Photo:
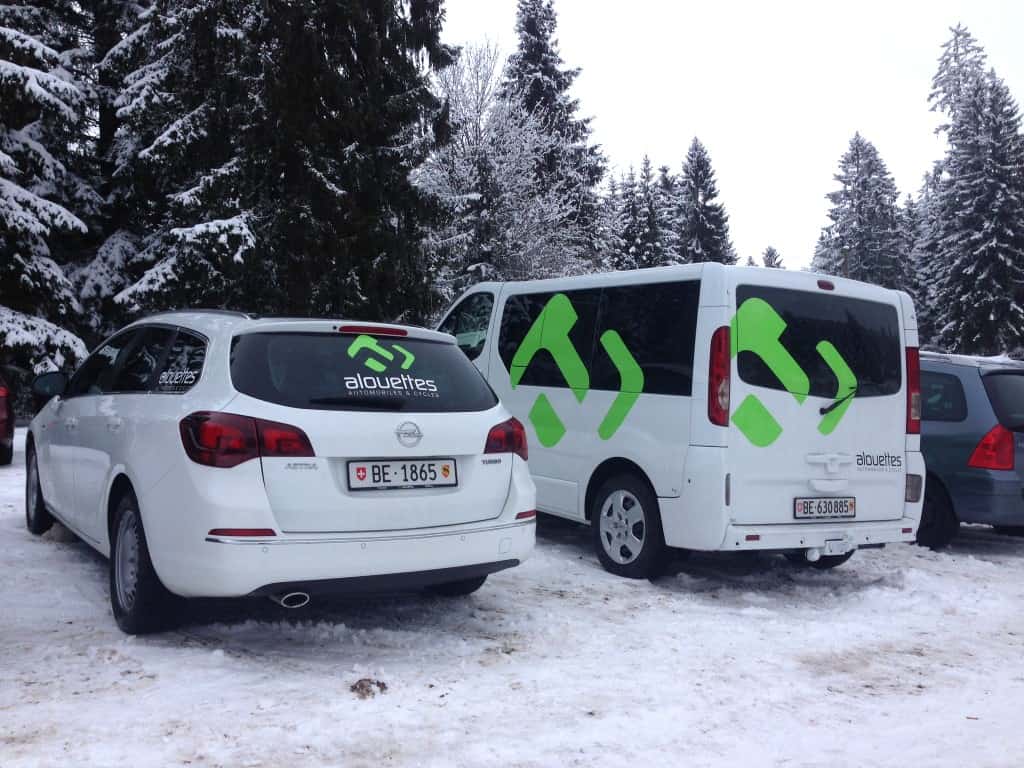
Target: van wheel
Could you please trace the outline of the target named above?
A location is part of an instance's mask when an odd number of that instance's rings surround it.
[[[797,567],[810,568],[821,570],[829,570],[839,566],[847,562],[854,554],[857,550],[853,549],[842,555],[822,555],[817,561],[813,562],[808,561],[803,551],[795,552],[788,552],[784,555],[790,563]]]
[[[128,491],[119,500],[114,516],[110,563],[110,599],[115,620],[123,632],[134,635],[151,633],[171,627],[176,619],[177,599],[160,582],[151,561],[138,504],[134,494]]]
[[[959,522],[956,517],[952,504],[942,486],[936,480],[928,480],[926,484],[925,495],[921,518],[916,536],[917,545],[929,547],[933,550],[939,550],[948,546],[959,529]]]
[[[29,445],[26,460],[27,465],[25,506],[26,526],[30,533],[38,536],[47,532],[53,525],[54,519],[45,506],[39,479],[38,465],[34,446]]]
[[[484,576],[432,585],[427,588],[427,592],[434,595],[446,597],[457,597],[466,596],[475,592],[481,588],[486,581],[487,577],[485,574]]]
[[[611,478],[602,484],[595,495],[590,519],[595,548],[599,561],[606,570],[619,576],[640,579],[654,579],[662,573],[668,561],[668,553],[664,540],[657,499],[647,482],[633,475],[623,474]]]

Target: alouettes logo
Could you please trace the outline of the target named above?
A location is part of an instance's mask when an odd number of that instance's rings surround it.
[[[447,479],[450,474],[450,465],[444,464],[441,468],[441,473],[443,478]]]
[[[367,471],[364,466],[360,466],[356,468],[356,477],[358,481],[364,481],[367,476]]]

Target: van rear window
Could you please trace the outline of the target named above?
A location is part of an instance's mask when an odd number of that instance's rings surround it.
[[[1024,373],[1012,372],[994,372],[984,376],[983,381],[991,403],[1000,424],[1013,431],[1024,431]]]
[[[487,410],[495,406],[498,400],[477,369],[454,344],[420,339],[346,335],[338,333],[258,332],[240,335],[233,339],[230,362],[233,385],[238,391],[264,401],[305,409],[404,412],[443,412]]]
[[[752,385],[818,397],[831,398],[848,394],[840,391],[840,374],[846,379],[845,364],[856,380],[856,398],[893,395],[901,390],[902,341],[896,308],[888,304],[840,296],[831,293],[803,291],[763,286],[746,285],[737,287],[736,343],[739,349],[737,367],[740,380]],[[781,349],[771,343],[774,334],[767,332],[775,316],[782,320]],[[787,364],[791,357],[805,376],[790,374],[790,387],[784,385],[777,373],[795,368]],[[752,300],[757,312],[744,312],[744,305]],[[832,352],[821,342],[828,342],[839,357],[826,360]],[[795,381],[802,382],[799,387],[792,386]]]

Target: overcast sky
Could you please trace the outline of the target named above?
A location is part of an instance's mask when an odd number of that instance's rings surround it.
[[[575,88],[583,114],[592,116],[595,140],[602,145],[616,173],[640,162],[646,152],[656,167],[665,163],[677,171],[694,134],[708,147],[718,177],[720,196],[730,215],[731,234],[742,261],[774,244],[790,268],[808,265],[829,204],[823,196],[836,187],[832,177],[852,134],[858,130],[878,147],[902,194],[919,189],[922,176],[943,153],[943,143],[932,134],[936,119],[926,104],[930,83],[949,26],[962,21],[986,49],[990,63],[1005,80],[1016,98],[1024,96],[1024,2],[1008,0],[949,1],[863,0],[856,2],[679,2],[675,0],[631,0],[625,3],[600,0],[555,0],[561,55],[568,65],[583,68]],[[463,44],[490,38],[507,54],[515,49],[515,0],[446,0],[445,42]]]

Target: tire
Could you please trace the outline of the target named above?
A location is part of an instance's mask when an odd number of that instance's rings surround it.
[[[5,447],[0,447],[0,466],[6,466],[12,464],[14,452],[13,444],[10,445]]]
[[[432,585],[427,588],[427,592],[434,595],[445,597],[460,597],[469,595],[475,592],[481,588],[487,580],[487,575],[484,576]]]
[[[26,487],[25,504],[26,526],[29,532],[38,536],[47,532],[53,525],[54,519],[46,508],[39,480],[38,464],[34,446],[30,444],[27,449],[26,460]]]
[[[853,549],[842,555],[824,555],[814,562],[809,562],[803,552],[789,552],[784,555],[794,566],[805,568],[811,568],[819,570],[830,570],[846,563],[855,553],[857,549]]]
[[[605,570],[622,577],[638,579],[653,579],[662,574],[668,562],[668,550],[665,544],[657,499],[646,480],[633,474],[621,474],[610,478],[598,488],[590,514],[593,543],[598,558]]]
[[[154,569],[148,550],[142,519],[134,493],[128,491],[121,496],[116,507],[113,523],[110,559],[110,601],[115,620],[122,631],[132,635],[148,634],[173,627],[177,619],[177,599],[164,587]]]
[[[959,523],[951,502],[945,490],[936,479],[929,477],[926,483],[925,495],[921,518],[916,536],[917,545],[929,547],[933,550],[940,550],[948,546],[959,530]]]

